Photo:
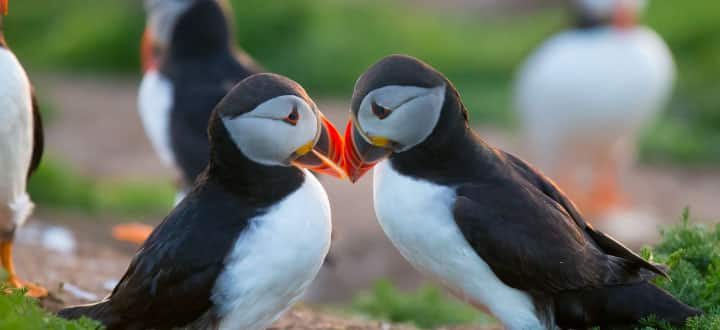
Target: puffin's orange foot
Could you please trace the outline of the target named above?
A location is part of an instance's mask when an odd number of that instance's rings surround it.
[[[614,210],[627,207],[630,205],[628,197],[621,191],[616,183],[611,181],[615,178],[603,180],[595,184],[595,185],[591,190],[586,208],[588,213],[597,217],[601,217]]]
[[[112,230],[112,234],[114,238],[121,241],[125,241],[137,244],[143,244],[151,234],[154,229],[153,227],[145,224],[135,223],[131,223],[127,224],[118,225],[114,226]]]
[[[26,295],[35,298],[42,298],[48,296],[48,290],[41,286],[31,283],[22,281],[16,277],[12,277],[7,281],[11,286],[15,288],[22,289],[22,288],[27,289]]]

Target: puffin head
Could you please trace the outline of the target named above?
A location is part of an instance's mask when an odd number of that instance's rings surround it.
[[[188,40],[189,43],[215,41],[222,44],[226,43],[229,38],[228,23],[229,18],[227,14],[229,6],[225,0],[145,0],[144,5],[147,17],[145,30],[143,34],[141,48],[141,61],[144,72],[156,68],[159,61],[176,41]]]
[[[441,73],[416,58],[402,55],[392,55],[382,59],[367,70],[358,80],[354,90],[350,112],[351,118],[346,127],[344,157],[343,165],[351,181],[355,181],[381,160],[395,153],[410,152],[417,147],[438,142],[444,134],[435,132],[445,132],[455,129],[456,125],[467,125],[467,114],[453,85]]]
[[[620,29],[628,29],[634,27],[637,23],[638,17],[647,4],[647,0],[574,0],[573,5],[580,26],[591,26],[611,24],[614,27]]]
[[[338,131],[321,113],[313,101],[299,84],[283,76],[263,73],[251,76],[238,83],[218,104],[211,118],[209,133],[214,160],[235,159],[240,152],[242,158],[266,166],[294,166],[341,178],[345,178],[345,173],[339,164],[341,160],[343,141]]]

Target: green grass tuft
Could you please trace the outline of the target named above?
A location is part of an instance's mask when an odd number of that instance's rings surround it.
[[[49,159],[44,159],[39,169],[30,180],[28,190],[33,200],[39,205],[43,207],[96,214],[103,213],[126,216],[163,216],[171,209],[175,191],[169,183],[145,182],[123,182],[125,183],[95,181],[82,176],[76,173],[69,167]]]
[[[100,324],[92,320],[85,318],[74,321],[65,320],[49,313],[43,310],[39,305],[36,299],[25,296],[25,291],[21,290],[9,289],[0,283],[0,330],[95,330],[104,329]]]
[[[352,307],[354,311],[375,318],[397,323],[411,323],[422,328],[434,328],[440,326],[475,323],[480,324],[494,323],[493,319],[469,306],[449,297],[439,289],[430,285],[426,285],[411,293],[406,293],[398,290],[390,281],[382,280],[376,283],[374,288],[371,292],[362,294],[355,298]]]
[[[690,319],[684,327],[677,329],[661,322],[654,318],[650,318],[644,321],[642,329],[675,330],[720,330],[720,224],[716,224],[713,229],[701,224],[695,224],[690,221],[689,212],[686,208],[679,225],[662,230],[662,241],[654,248],[643,248],[643,254],[646,258],[669,266],[671,280],[661,278],[656,280],[656,284],[668,291],[682,301],[690,305],[704,310],[705,315]]]

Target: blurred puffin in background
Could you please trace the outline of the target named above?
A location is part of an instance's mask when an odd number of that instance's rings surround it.
[[[8,12],[8,0],[0,0],[0,259],[3,268],[8,274],[8,281],[11,286],[19,288],[27,288],[29,296],[38,297],[47,296],[47,289],[20,280],[15,271],[12,256],[13,242],[16,230],[23,225],[32,212],[34,205],[26,192],[28,178],[39,167],[44,145],[41,118],[38,109],[38,104],[28,77],[18,60],[8,47],[3,34],[3,18]]]
[[[207,123],[213,108],[237,82],[261,70],[246,53],[235,46],[230,7],[224,0],[145,0],[147,19],[141,47],[141,57],[144,76],[139,90],[138,105],[140,116],[146,132],[158,156],[166,166],[180,171],[179,188],[175,202],[179,202],[193,185],[195,179],[208,163],[209,147],[207,132]],[[114,227],[113,235],[118,239],[141,244],[152,231],[152,227],[142,224],[125,224]]]
[[[527,135],[530,155],[543,171],[556,178],[560,186],[577,201],[581,209],[595,219],[601,219],[613,212],[630,206],[622,191],[621,177],[634,160],[636,140],[641,130],[663,109],[670,97],[675,76],[675,68],[671,52],[658,34],[644,26],[638,25],[638,18],[646,5],[646,0],[573,0],[572,6],[576,19],[576,26],[549,39],[529,58],[519,73],[516,84],[515,103]]]
[[[99,321],[108,329],[230,329],[261,330],[267,327],[298,300],[318,273],[330,246],[331,218],[328,196],[320,183],[307,169],[343,178],[346,174],[338,164],[342,157],[343,139],[299,84],[287,78],[273,74],[256,74],[241,82],[218,104],[209,124],[211,155],[209,163],[191,191],[153,232],[136,254],[122,279],[107,298],[95,304],[68,308],[58,312],[61,317],[75,319],[85,316]]]

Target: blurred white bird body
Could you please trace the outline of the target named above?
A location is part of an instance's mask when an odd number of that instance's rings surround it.
[[[517,87],[517,106],[530,138],[539,153],[545,149],[564,145],[569,138],[573,143],[600,144],[614,144],[625,138],[633,138],[641,127],[654,117],[661,109],[670,96],[675,74],[675,69],[670,51],[660,37],[654,31],[641,27],[626,31],[620,31],[610,26],[587,30],[574,30],[561,33],[545,43],[528,61],[520,74]]]
[[[13,53],[4,48],[0,47],[0,99],[0,232],[10,232],[23,224],[32,211],[33,204],[26,192],[26,180],[32,157],[33,149],[33,122],[31,88],[30,83],[24,70]]]
[[[530,155],[542,170],[554,178],[581,206],[591,216],[604,216],[606,212],[625,206],[627,201],[622,192],[621,176],[635,158],[635,143],[640,132],[663,108],[670,97],[675,76],[675,67],[670,50],[658,34],[646,27],[634,25],[633,16],[641,3],[633,4],[632,0],[602,1],[603,6],[596,8],[580,1],[580,12],[587,25],[563,32],[546,41],[527,61],[521,69],[516,81],[515,104],[525,130]],[[611,23],[606,13],[614,13]]]

